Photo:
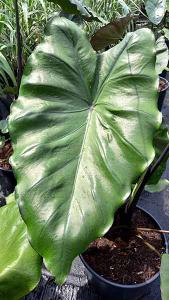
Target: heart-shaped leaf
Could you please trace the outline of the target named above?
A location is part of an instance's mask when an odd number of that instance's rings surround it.
[[[166,0],[147,0],[145,3],[145,8],[149,19],[153,24],[158,25],[162,20],[165,14],[166,10]]]
[[[0,299],[5,300],[17,300],[24,296],[28,293],[37,285],[40,278],[42,260],[39,255],[35,252],[29,243],[27,236],[26,226],[21,218],[18,208],[15,202],[13,201],[7,205],[0,208]]]
[[[18,201],[23,218],[27,225],[32,245],[45,258],[45,264],[56,278],[58,283],[62,283],[69,271],[73,259],[80,253],[84,251],[90,242],[96,238],[105,234],[112,224],[115,212],[124,203],[131,191],[131,186],[144,171],[154,158],[153,137],[161,122],[161,114],[157,108],[157,93],[158,79],[155,70],[155,43],[153,33],[148,29],[143,29],[128,34],[122,42],[110,50],[98,55],[92,48],[84,32],[74,23],[63,18],[55,18],[50,21],[46,29],[44,42],[38,46],[29,59],[22,81],[19,98],[13,105],[9,123],[9,128],[13,143],[14,153],[12,159],[12,163],[17,179],[17,187]]]

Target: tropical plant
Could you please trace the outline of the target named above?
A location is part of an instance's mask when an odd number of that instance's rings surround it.
[[[30,240],[33,247],[43,258],[47,267],[55,277],[58,283],[63,283],[70,269],[72,261],[76,256],[84,251],[91,241],[105,234],[112,225],[116,211],[125,204],[127,216],[131,216],[132,211],[138,200],[140,194],[150,176],[154,175],[157,181],[157,171],[162,160],[167,157],[169,151],[168,146],[164,152],[160,150],[156,141],[161,129],[162,117],[157,108],[158,89],[158,75],[156,71],[156,50],[154,35],[149,29],[141,29],[133,33],[128,33],[121,43],[101,54],[97,54],[91,46],[84,32],[74,23],[64,18],[51,18],[46,28],[44,41],[40,44],[29,58],[22,80],[19,98],[13,105],[9,121],[9,128],[14,150],[11,162],[17,179],[17,199],[23,219],[26,224]],[[167,138],[164,146],[169,142]]]

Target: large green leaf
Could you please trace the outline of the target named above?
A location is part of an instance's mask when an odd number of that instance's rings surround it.
[[[38,46],[29,59],[22,81],[19,99],[14,103],[9,122],[9,128],[13,143],[14,153],[11,161],[17,178],[17,187],[18,201],[22,215],[27,225],[32,245],[45,259],[46,265],[55,277],[59,283],[63,282],[70,269],[72,261],[79,253],[83,252],[91,241],[107,232],[113,221],[114,213],[124,202],[130,194],[132,185],[152,161],[155,155],[152,143],[154,134],[161,123],[161,114],[157,108],[157,94],[158,80],[155,70],[155,44],[154,37],[149,29],[142,29],[128,34],[120,44],[102,54],[97,54],[92,48],[84,32],[74,23],[63,18],[56,18],[51,20],[46,29],[44,42]]]
[[[27,238],[27,234],[26,227],[19,213],[18,208],[14,200],[7,205],[0,208],[0,299],[5,300],[17,300],[19,299],[31,291],[37,284],[40,278],[42,261],[40,257],[33,249],[30,245]]]
[[[150,20],[153,24],[158,25],[162,20],[165,14],[166,10],[166,0],[147,0],[145,3],[145,8],[148,16]]]
[[[163,254],[162,256],[160,272],[161,284],[161,292],[162,300],[168,300],[169,298],[169,254]]]

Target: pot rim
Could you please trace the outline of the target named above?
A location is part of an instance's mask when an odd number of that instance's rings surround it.
[[[11,169],[7,170],[1,167],[0,166],[0,170],[1,170],[5,172],[12,172],[13,174],[13,170]]]
[[[152,277],[146,281],[142,283],[136,284],[132,284],[128,285],[126,284],[122,284],[116,283],[112,281],[110,281],[101,276],[92,269],[85,260],[81,253],[80,258],[85,267],[96,277],[105,283],[112,286],[120,288],[126,288],[131,289],[136,288],[140,288],[151,283],[155,280],[160,276],[160,271],[158,272]],[[137,207],[146,213],[153,219],[160,229],[161,229],[161,227],[159,223],[152,214],[148,212],[145,208],[143,208],[139,205],[137,205]],[[166,236],[163,232],[162,234],[163,236],[166,249],[166,252],[164,253],[168,253],[168,244]]]

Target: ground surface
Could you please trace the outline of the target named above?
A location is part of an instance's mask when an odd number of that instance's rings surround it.
[[[79,258],[77,258],[74,263],[72,269],[71,273],[65,285],[61,287],[57,287],[53,279],[49,273],[43,268],[42,276],[41,280],[37,288],[31,293],[27,296],[21,300],[102,300],[88,284],[88,281],[84,271],[84,267]],[[169,188],[163,192],[151,194],[147,193],[143,194],[139,204],[143,207],[147,209],[158,221],[161,224],[162,228],[169,229]],[[139,300],[161,300],[160,293],[159,285],[157,285],[150,295],[145,298]],[[167,121],[169,126],[169,90],[163,107],[163,114]],[[169,177],[169,162],[168,164],[166,172],[168,179]],[[0,180],[8,180],[2,176],[2,173],[0,173]],[[9,189],[10,191],[10,184]]]

